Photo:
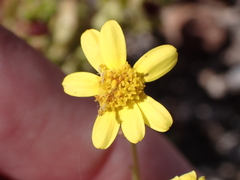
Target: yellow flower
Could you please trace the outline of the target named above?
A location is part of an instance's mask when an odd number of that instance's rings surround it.
[[[197,177],[197,176],[195,171],[191,171],[191,172],[184,174],[183,175],[179,177],[179,176],[174,177],[172,180],[197,180]],[[198,178],[198,180],[205,180],[205,178],[206,177],[202,176]]]
[[[132,143],[136,143],[142,140],[145,134],[145,124],[157,131],[164,132],[168,130],[172,124],[172,117],[165,107],[144,93],[145,82],[151,82],[161,77],[173,68],[177,61],[177,53],[175,48],[170,45],[162,45],[151,50],[141,57],[132,68],[126,61],[126,45],[124,36],[121,28],[116,21],[110,20],[103,25],[100,32],[94,29],[86,30],[81,37],[81,42],[82,48],[89,62],[99,74],[99,76],[88,72],[77,72],[66,76],[62,83],[64,88],[65,93],[73,96],[84,97],[95,96],[96,100],[99,104],[98,114],[93,129],[92,136],[92,140],[95,147],[101,149],[106,149],[112,144],[121,127],[123,133],[128,140]]]

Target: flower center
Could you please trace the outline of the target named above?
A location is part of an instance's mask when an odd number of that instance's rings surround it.
[[[100,88],[99,93],[95,98],[99,103],[100,107],[98,111],[98,115],[102,115],[107,111],[111,111],[118,110],[126,106],[127,106],[128,101],[130,101],[139,100],[145,86],[144,83],[143,76],[140,76],[130,65],[126,63],[125,65],[118,69],[115,69],[111,70],[106,67],[106,65],[101,64],[99,68],[101,79],[99,83]]]

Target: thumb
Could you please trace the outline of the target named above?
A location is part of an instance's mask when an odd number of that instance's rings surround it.
[[[51,64],[41,55],[11,33],[1,27],[0,30],[0,124],[0,167],[1,171],[11,177],[18,179],[77,179],[79,176],[79,165],[81,162],[81,175],[87,178],[94,173],[104,157],[105,152],[95,150],[92,146],[90,137],[92,124],[95,117],[95,107],[92,100],[86,98],[81,100],[69,96],[63,93],[61,84],[64,74]]]

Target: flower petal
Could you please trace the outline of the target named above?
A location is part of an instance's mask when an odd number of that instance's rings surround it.
[[[63,81],[62,84],[64,88],[65,93],[66,93],[73,96],[80,97],[86,97],[93,96],[98,94],[99,88],[98,86],[100,77],[94,74],[86,72],[75,72],[77,73],[73,73],[66,76]]]
[[[170,180],[182,180],[177,176],[172,179]]]
[[[106,112],[101,116],[98,116],[94,124],[93,130],[92,133],[92,140],[95,147],[101,149],[105,149],[109,147],[112,143],[116,137],[117,134],[119,130],[120,124],[117,120],[116,117],[116,112],[108,112],[110,111]]]
[[[179,177],[180,176],[177,176],[170,180],[196,180],[197,178],[196,172],[195,171],[191,171],[191,172],[184,174]]]
[[[141,111],[140,110],[136,103],[134,103],[133,106],[133,108],[128,108],[126,107],[119,111],[119,117],[122,122],[121,126],[122,128],[123,133],[128,140],[132,143],[136,143],[142,140],[145,135],[145,126]]]
[[[117,22],[113,20],[109,20],[111,21],[107,21],[102,27],[100,33],[100,46],[102,55],[105,63],[109,69],[118,68],[125,64],[126,60],[126,45],[124,36],[121,28]]]
[[[147,82],[150,82],[155,80],[166,74],[168,72],[174,67],[177,61],[178,54],[175,47],[174,47],[170,45],[163,45],[155,48],[149,51],[145,54],[135,63],[134,67],[138,73],[141,73],[145,75],[143,79]]]
[[[144,123],[153,129],[160,132],[164,132],[168,130],[171,126],[173,122],[172,118],[170,114],[166,108],[158,102],[149,96],[146,96],[145,94],[144,100],[139,102],[138,101],[138,106],[139,106],[141,110],[144,115]]]
[[[197,178],[196,172],[195,171],[191,171],[191,172],[181,175],[180,178],[182,180],[196,180]]]
[[[94,29],[92,29],[85,31],[82,35],[80,41],[81,39],[81,45],[84,53],[89,62],[92,66],[93,68],[99,72],[99,66],[100,64],[104,64],[104,61],[101,54],[100,47],[100,32]]]

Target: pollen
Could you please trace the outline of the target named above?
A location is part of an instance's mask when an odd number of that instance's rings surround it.
[[[135,101],[140,99],[140,95],[145,92],[143,92],[145,86],[143,78],[143,75],[138,74],[130,65],[126,63],[125,65],[124,65],[118,69],[108,69],[106,65],[100,64],[99,69],[100,75],[101,77],[99,81],[99,93],[95,97],[98,102],[100,107],[98,111],[99,116],[103,115],[106,111],[112,111],[119,110],[126,106],[128,106],[129,102]]]

